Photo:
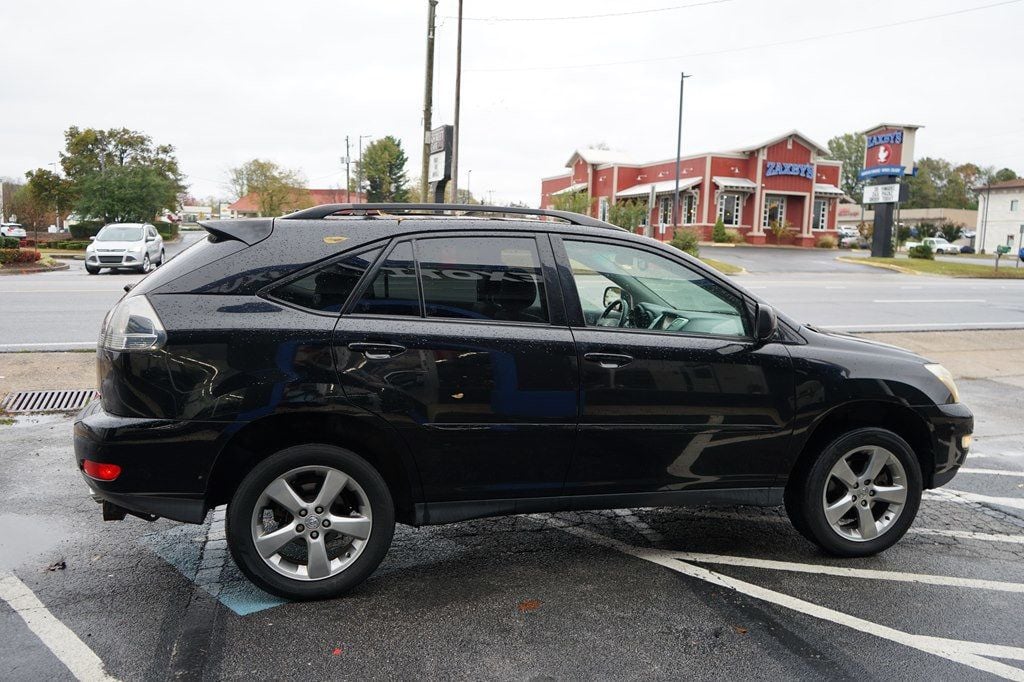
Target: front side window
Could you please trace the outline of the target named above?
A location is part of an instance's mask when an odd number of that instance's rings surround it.
[[[777,196],[769,195],[766,198],[763,210],[762,226],[766,228],[770,227],[774,224],[779,223],[781,224],[785,222],[786,206],[786,200],[784,196]]]
[[[532,238],[512,237],[459,237],[419,239],[415,242],[426,316],[431,317],[542,323],[548,322],[547,299],[536,241]]]
[[[287,283],[272,291],[271,297],[275,299],[308,309],[326,312],[339,312],[363,275],[381,252],[379,248],[346,257],[314,272]]]
[[[372,281],[363,292],[351,312],[358,314],[420,316],[420,305],[412,243],[407,241],[398,244],[391,252],[375,273]]]
[[[816,199],[814,203],[813,219],[812,230],[823,230],[827,229],[828,221],[828,201],[824,199]]]
[[[723,193],[718,196],[717,216],[726,226],[736,226],[740,225],[742,200],[740,194],[730,193]]]
[[[667,258],[636,248],[604,243],[565,240],[565,246],[587,327],[610,327],[684,334],[749,337],[743,302],[737,295],[701,274]]]

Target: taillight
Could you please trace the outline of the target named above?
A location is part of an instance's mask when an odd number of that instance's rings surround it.
[[[85,474],[91,478],[102,481],[112,481],[118,478],[122,470],[119,465],[108,463],[101,463],[88,460],[83,460],[82,467]]]
[[[124,298],[109,312],[101,330],[99,346],[104,349],[120,351],[146,351],[160,349],[166,340],[166,333],[161,321],[147,298],[143,295]]]

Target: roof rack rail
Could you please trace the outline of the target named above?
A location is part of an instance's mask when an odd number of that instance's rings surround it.
[[[384,203],[351,203],[347,204],[328,204],[316,206],[285,215],[281,219],[322,219],[336,214],[386,217],[390,214],[415,215],[429,215],[448,212],[461,212],[465,214],[503,214],[539,216],[556,218],[577,226],[594,227],[619,230],[624,229],[609,223],[574,212],[544,209],[464,204]]]

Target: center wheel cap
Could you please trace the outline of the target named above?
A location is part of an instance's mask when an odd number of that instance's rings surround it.
[[[319,528],[321,522],[318,516],[314,515],[309,515],[303,519],[303,524],[306,528],[311,530]]]

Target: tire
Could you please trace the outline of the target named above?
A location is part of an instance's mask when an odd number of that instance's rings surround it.
[[[165,261],[165,253],[164,249],[161,249],[160,254],[159,260],[156,264],[157,268],[163,265]]]
[[[85,269],[88,274],[91,275],[95,275],[99,273],[100,272],[100,268],[95,268],[88,265],[85,265]]]
[[[143,274],[147,274],[151,269],[151,262],[148,253],[145,255],[141,266],[139,266],[138,271]]]
[[[922,476],[918,459],[906,441],[892,431],[876,428],[862,428],[843,434],[825,447],[815,460],[795,470],[787,487],[785,498],[786,510],[796,530],[829,554],[845,557],[862,557],[876,554],[895,544],[911,526],[919,508],[922,490]]]
[[[339,597],[364,581],[377,567],[388,551],[394,531],[394,506],[388,487],[376,469],[351,450],[324,444],[305,444],[281,450],[258,464],[243,480],[229,503],[226,519],[226,535],[231,554],[242,572],[255,584],[270,593],[293,600],[313,600]],[[329,472],[337,489],[340,474],[347,477],[330,505],[317,506],[317,496],[323,493]],[[322,560],[314,566],[309,553],[313,548],[323,546]],[[257,538],[264,540],[265,560],[257,548]],[[275,499],[284,499],[295,512],[290,511]],[[354,535],[338,532],[343,523]],[[331,531],[322,524],[332,520]]]

